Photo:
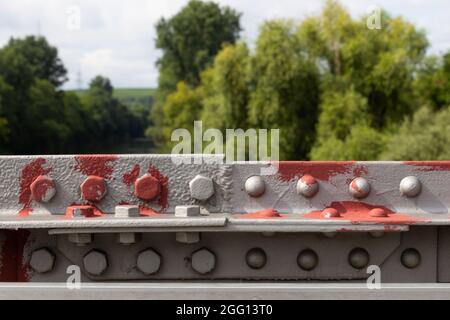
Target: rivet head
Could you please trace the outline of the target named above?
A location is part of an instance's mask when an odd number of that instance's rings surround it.
[[[215,267],[216,262],[216,258],[214,254],[209,250],[205,248],[202,248],[192,253],[191,258],[191,265],[194,271],[195,271],[200,274],[207,274],[213,271]]]
[[[340,215],[336,208],[325,208],[321,213],[322,217],[327,218],[333,218],[340,217]]]
[[[418,195],[421,191],[421,183],[419,179],[417,177],[413,176],[407,176],[402,179],[400,183],[399,188],[401,195],[403,195],[407,197],[414,197]]]
[[[160,268],[161,262],[161,258],[159,254],[155,251],[152,249],[147,249],[143,251],[142,251],[138,254],[137,261],[137,267],[140,271],[146,275],[150,275],[156,273]]]
[[[307,174],[305,175],[304,175],[298,180],[296,190],[297,188],[297,193],[307,198],[313,197],[318,191],[319,187],[319,185],[315,178],[312,176]]]
[[[56,192],[55,184],[53,180],[49,177],[44,175],[40,175],[32,182],[30,186],[31,194],[33,199],[39,202],[48,202],[55,196]]]
[[[193,198],[202,201],[208,200],[214,193],[214,184],[212,179],[208,177],[201,175],[197,175],[189,182],[189,186],[192,199]]]
[[[39,273],[45,273],[50,271],[53,269],[55,261],[55,257],[53,253],[48,249],[46,248],[41,248],[43,249],[39,249],[32,252],[29,264],[31,268],[35,271]]]
[[[249,267],[253,269],[260,269],[264,267],[267,261],[267,257],[265,251],[260,248],[252,248],[247,252],[246,257],[246,262]]]
[[[89,201],[96,202],[100,201],[106,194],[107,189],[106,188],[106,183],[104,179],[104,178],[97,176],[88,176],[85,180],[81,185],[80,187],[82,196],[85,200]]]
[[[100,275],[107,269],[108,265],[108,260],[106,254],[98,250],[94,249],[93,249],[84,256],[83,260],[83,264],[85,269],[89,274],[96,275]]]
[[[411,248],[404,250],[401,255],[401,262],[403,266],[410,269],[415,268],[420,265],[421,260],[421,256],[419,252],[415,249]]]
[[[249,196],[254,197],[259,197],[264,194],[265,190],[265,183],[261,176],[250,176],[246,181],[244,186],[246,191]]]
[[[317,253],[310,249],[306,249],[302,251],[298,254],[297,260],[298,266],[302,269],[306,271],[308,271],[312,270],[317,266],[319,259]]]
[[[365,249],[361,248],[354,248],[350,253],[348,259],[349,263],[353,268],[358,269],[362,269],[368,265],[369,261],[370,258],[368,253]]]
[[[147,201],[152,200],[158,196],[160,192],[160,184],[157,178],[153,177],[152,175],[148,173],[137,179],[134,184],[134,192],[135,196],[142,200]]]
[[[371,187],[369,183],[365,178],[359,177],[353,180],[349,185],[349,191],[352,196],[356,198],[363,198],[367,197],[370,192]]]
[[[386,217],[388,216],[387,211],[381,208],[374,208],[369,211],[369,215],[373,217]]]

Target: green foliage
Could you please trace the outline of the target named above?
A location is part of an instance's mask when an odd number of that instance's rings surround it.
[[[429,107],[423,107],[416,112],[413,117],[407,118],[394,134],[390,137],[385,150],[379,158],[383,160],[446,160],[450,159],[450,150],[448,146],[450,145],[450,108],[447,107],[437,112],[433,112]]]

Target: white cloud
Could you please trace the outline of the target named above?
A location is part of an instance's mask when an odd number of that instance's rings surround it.
[[[69,71],[70,81],[66,84],[66,88],[77,87],[76,75],[81,69],[85,86],[93,76],[99,73],[110,78],[115,87],[137,87],[155,86],[157,81],[157,71],[154,64],[160,53],[154,47],[155,32],[154,26],[161,16],[169,17],[177,12],[189,0],[130,0],[126,1],[114,0],[105,1],[95,0],[17,0],[0,2],[0,46],[5,44],[11,36],[18,37],[39,32],[47,37],[50,43],[58,47],[60,55]],[[444,0],[380,0],[376,1],[366,0],[341,0],[354,16],[364,14],[371,5],[379,5],[395,15],[402,15],[425,29],[432,44],[431,52],[440,52],[450,49],[450,29],[447,14],[450,8],[450,3]],[[319,11],[325,1],[291,0],[220,0],[219,3],[229,5],[242,13],[243,37],[250,42],[256,39],[259,26],[265,19],[285,17],[298,20]],[[69,6],[79,6],[81,13],[81,28],[77,30],[67,29],[68,10]]]

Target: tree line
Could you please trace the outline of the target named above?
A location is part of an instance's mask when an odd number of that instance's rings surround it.
[[[450,53],[430,56],[426,54],[429,43],[425,33],[403,18],[381,11],[381,29],[369,29],[366,24],[368,16],[353,18],[338,1],[328,0],[320,13],[297,22],[282,19],[267,21],[261,26],[254,48],[239,38],[241,14],[228,7],[222,7],[213,2],[191,0],[179,13],[168,19],[161,19],[156,26],[157,36],[156,44],[163,54],[158,61],[159,79],[156,102],[152,110],[150,120],[152,124],[147,130],[161,151],[169,151],[174,144],[170,141],[172,130],[179,128],[192,129],[194,120],[202,120],[204,128],[255,128],[280,128],[280,158],[285,159],[338,160],[404,160],[449,159],[448,147],[450,139]]]
[[[57,49],[49,44],[45,38],[40,36],[28,36],[20,39],[12,38],[0,51],[0,152],[4,154],[33,154],[99,152],[112,149],[118,144],[126,142],[130,138],[143,135],[142,119],[123,104],[113,97],[113,88],[108,78],[98,76],[91,80],[88,91],[80,97],[74,92],[66,92],[60,88],[67,80],[67,71],[58,55]]]

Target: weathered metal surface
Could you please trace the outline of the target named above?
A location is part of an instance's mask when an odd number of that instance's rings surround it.
[[[261,163],[249,162],[223,163],[223,156],[117,155],[82,155],[78,156],[0,156],[0,281],[66,281],[67,267],[74,264],[82,268],[82,281],[96,281],[201,279],[210,281],[227,280],[364,280],[368,277],[366,267],[373,264],[381,267],[384,282],[450,282],[448,246],[450,242],[450,188],[450,162],[295,162]],[[261,175],[270,164],[279,170],[271,175]]]

